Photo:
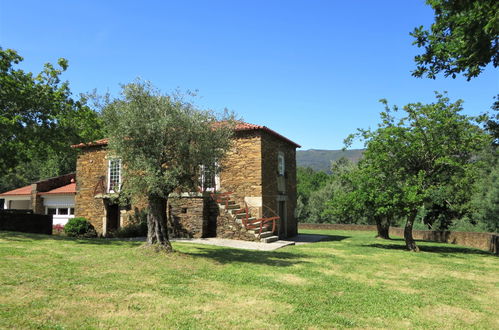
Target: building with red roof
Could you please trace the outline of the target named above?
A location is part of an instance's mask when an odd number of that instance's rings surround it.
[[[8,191],[0,194],[0,198],[4,200],[4,209],[30,210],[34,213],[45,214],[49,214],[53,215],[53,224],[60,224],[64,225],[69,219],[74,217],[75,200],[76,190],[75,173],[65,175],[61,176],[39,181],[27,186]]]
[[[301,146],[266,126],[239,122],[234,129],[233,146],[224,159],[218,164],[205,164],[199,167],[199,192],[185,192],[169,198],[169,228],[171,237],[220,237],[237,239],[271,241],[283,237],[293,236],[297,234],[297,223],[294,215],[296,204],[296,149]],[[146,208],[146,202],[133,205],[118,205],[117,200],[122,182],[122,165],[120,159],[109,155],[107,150],[108,138],[92,142],[73,145],[80,153],[77,161],[75,211],[76,216],[88,219],[99,233],[105,236],[130,222],[139,211]],[[220,165],[221,171],[212,170]]]

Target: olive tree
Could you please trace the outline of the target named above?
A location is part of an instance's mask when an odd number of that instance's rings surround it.
[[[185,189],[192,192],[197,186],[197,175],[200,165],[213,164],[222,158],[230,146],[233,129],[233,118],[226,113],[220,117],[211,111],[197,109],[193,104],[187,101],[185,96],[179,93],[169,95],[161,92],[148,83],[138,81],[123,86],[120,98],[107,103],[103,111],[109,137],[109,151],[121,159],[123,164],[123,179],[122,195],[137,199],[146,199],[148,206],[148,227],[147,244],[155,247],[160,250],[173,251],[167,233],[166,206],[170,194]]]

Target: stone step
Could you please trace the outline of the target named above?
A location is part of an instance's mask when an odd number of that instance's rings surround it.
[[[240,218],[236,218],[235,221],[240,224],[242,224],[242,220],[243,220],[242,218],[238,219]],[[251,217],[247,220],[250,221],[254,220],[257,218]]]
[[[248,233],[252,234],[257,235],[259,234],[260,230],[259,228],[255,229],[250,229],[249,228]],[[266,232],[271,232],[269,227],[265,226],[262,229],[262,234]]]
[[[245,218],[247,215],[247,213],[243,212],[245,213],[237,213],[235,214],[236,218],[241,219],[241,218]],[[234,212],[233,213],[234,215]]]
[[[266,243],[271,243],[279,240],[279,237],[277,236],[268,236],[270,237],[262,238],[261,237],[261,242]]]
[[[262,232],[259,236],[258,233],[256,233],[254,234],[256,238],[259,237],[262,239],[262,238],[266,238],[271,236],[273,235],[272,231],[264,231],[266,232]]]
[[[236,210],[241,209],[240,205],[236,204],[229,204],[226,208],[229,210]],[[224,206],[225,208],[225,205]]]

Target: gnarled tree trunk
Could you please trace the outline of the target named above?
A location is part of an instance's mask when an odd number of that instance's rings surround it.
[[[166,207],[167,199],[156,195],[148,196],[149,210],[147,220],[148,228],[147,243],[152,246],[155,245],[158,249],[163,250],[169,252],[173,251],[171,244],[168,237],[166,217]]]
[[[390,223],[389,218],[385,216],[377,216],[376,219],[377,233],[378,231],[376,238],[389,239],[390,239],[389,235],[389,231]]]
[[[407,249],[410,251],[416,252],[420,251],[416,244],[412,234],[413,226],[415,219],[417,215],[417,211],[411,211],[407,218],[406,224],[404,230],[404,237]]]

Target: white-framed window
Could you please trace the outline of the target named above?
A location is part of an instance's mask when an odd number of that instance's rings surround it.
[[[118,192],[120,191],[121,183],[121,159],[117,158],[113,158],[108,160],[108,179],[107,181],[108,193],[113,193]]]
[[[74,214],[74,207],[60,207],[53,206],[49,207],[46,207],[46,211],[45,213],[49,215],[58,215],[65,216],[69,215],[73,216]]]
[[[285,174],[285,160],[284,153],[282,152],[278,152],[278,175],[280,176],[284,176]]]
[[[220,186],[219,166],[217,162],[212,165],[199,165],[200,171],[199,181],[200,183],[200,187],[202,191],[214,191],[219,190]]]

